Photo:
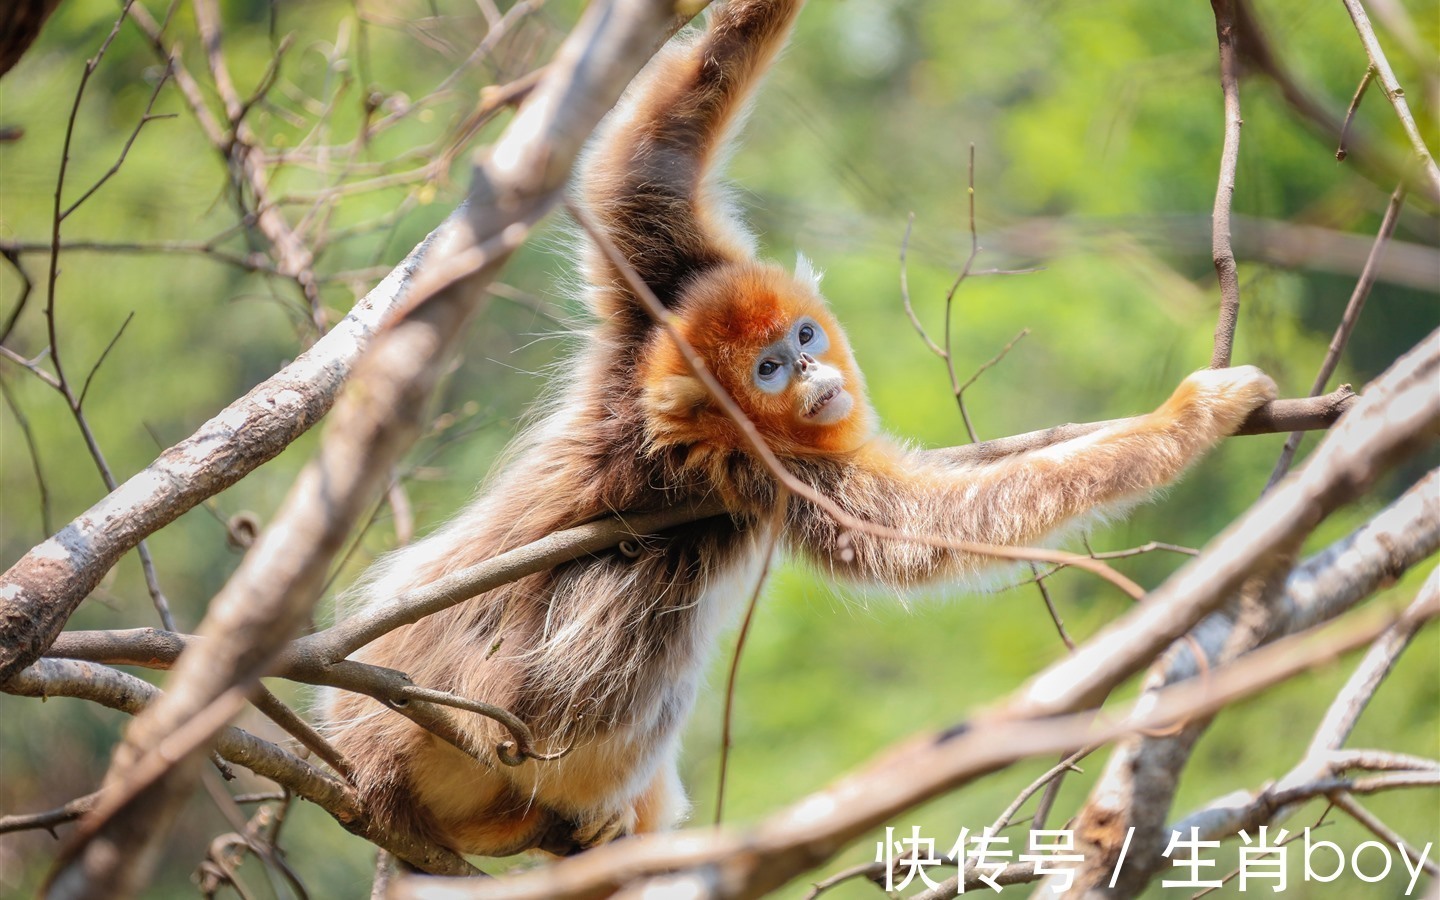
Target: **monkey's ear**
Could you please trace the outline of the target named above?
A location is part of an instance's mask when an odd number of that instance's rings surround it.
[[[702,383],[691,375],[670,375],[661,379],[647,391],[652,411],[660,415],[683,420],[696,418],[710,406],[710,397]]]

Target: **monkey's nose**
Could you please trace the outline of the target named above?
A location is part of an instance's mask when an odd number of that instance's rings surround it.
[[[807,352],[802,351],[797,361],[797,365],[801,373],[804,373],[819,363]]]

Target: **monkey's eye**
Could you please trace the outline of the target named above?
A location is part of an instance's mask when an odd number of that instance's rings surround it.
[[[763,379],[770,379],[780,368],[780,364],[773,360],[765,359],[759,365],[757,371],[758,375]]]
[[[812,342],[815,336],[815,328],[809,324],[803,324],[799,330],[798,335],[799,341],[801,345],[806,345]]]

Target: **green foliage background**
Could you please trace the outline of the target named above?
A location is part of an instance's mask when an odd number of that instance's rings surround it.
[[[851,336],[885,427],[927,446],[965,440],[943,367],[915,335],[900,306],[898,253],[911,211],[908,281],[919,317],[938,336],[944,295],[970,248],[966,214],[967,144],[975,144],[980,268],[1044,265],[1037,274],[969,279],[957,293],[953,348],[962,380],[1024,327],[1031,333],[966,395],[981,438],[1137,412],[1157,404],[1184,374],[1207,363],[1217,297],[1206,234],[1222,132],[1213,20],[1207,4],[1104,0],[1084,3],[831,0],[807,8],[791,48],[760,98],[731,168],[739,202],[777,259],[802,250],[826,272],[825,289]],[[787,563],[768,584],[739,673],[726,821],[754,822],[914,732],[953,725],[1064,653],[1034,587],[943,586],[912,597],[839,587]],[[131,312],[135,316],[94,380],[86,414],[122,481],[299,352],[307,339],[294,285],[193,255],[64,253],[55,298],[60,351],[73,380],[82,381]],[[557,223],[504,272],[511,298],[491,298],[438,405],[442,421],[414,454],[407,487],[422,532],[446,518],[470,495],[570,347],[583,314],[574,300],[569,231]],[[353,4],[226,2],[226,49],[243,93],[260,81],[277,35],[295,34],[276,89],[250,120],[270,146],[294,146],[308,132],[306,98],[339,97],[329,125],[335,144],[353,139],[366,91],[423,97],[484,34],[469,2],[389,3],[380,18],[439,23],[427,41],[385,23],[358,28]],[[60,146],[83,65],[112,27],[114,2],[69,0],[19,67],[0,81],[0,125],[24,127],[23,139],[0,145],[0,240],[48,242]],[[177,117],[147,124],[118,174],[65,224],[65,241],[203,240],[235,222],[221,163],[170,85],[155,107]],[[1390,185],[1369,183],[1296,121],[1268,81],[1247,79],[1236,213],[1372,235]],[[7,566],[47,533],[19,410],[38,448],[51,529],[71,519],[105,492],[60,397],[9,362],[0,365],[15,406],[0,414],[0,558]],[[96,788],[124,717],[85,703],[0,697],[0,814],[47,809]],[[1253,789],[1292,766],[1353,659],[1226,711],[1199,747],[1176,802],[1182,812],[1231,790]],[[1288,396],[1306,391],[1355,277],[1241,262],[1244,305],[1235,359],[1265,366]],[[150,541],[181,628],[193,627],[240,557],[226,545],[223,519],[245,509],[269,518],[314,444],[311,437]],[[1090,537],[1097,550],[1161,541],[1199,547],[1255,499],[1282,443],[1280,436],[1231,441],[1161,500]],[[77,116],[66,202],[109,169],[150,98],[159,67],[133,27],[124,27],[91,82]],[[1343,111],[1366,62],[1343,7],[1328,0],[1262,0],[1258,10],[1290,67],[1335,111]],[[455,205],[468,183],[463,153],[447,182],[355,195],[332,214],[337,229],[399,210],[394,222],[331,247],[316,263],[322,274],[393,264]],[[554,0],[442,100],[376,141],[362,157],[382,163],[430,140],[471,107],[478,88],[524,74],[574,19],[578,3]],[[1440,648],[1433,628],[1415,642],[1351,743],[1440,757]],[[1336,380],[1362,384],[1440,321],[1435,291],[1378,284]],[[316,897],[366,896],[371,850],[321,813],[299,804],[282,841]],[[900,818],[948,847],[962,827],[981,829],[1050,761],[1035,760]],[[699,824],[712,821],[728,638],[690,728],[683,768]],[[158,624],[132,553],[78,612],[73,627],[116,628]],[[190,896],[189,873],[223,823],[210,801],[197,798],[172,843],[153,897]],[[1095,579],[1062,572],[1050,584],[1070,632],[1081,640],[1124,611],[1128,601]],[[46,834],[0,836],[0,894],[31,892],[56,845]],[[1440,837],[1435,793],[1411,792],[1366,802],[1419,845]],[[1341,536],[1411,483],[1432,459],[1417,462],[1320,528],[1314,547]],[[23,258],[37,289],[7,345],[30,357],[45,349],[43,254]],[[341,587],[394,540],[394,519],[385,507],[336,580]],[[1292,865],[1290,897],[1397,896],[1405,883],[1305,885]],[[1356,126],[1402,152],[1395,116],[1373,89]],[[1157,585],[1180,559],[1155,553],[1119,563],[1143,585]],[[326,283],[324,303],[338,317],[377,277]],[[1436,219],[1410,209],[1396,239],[1436,247]],[[276,177],[280,191],[321,190],[335,178],[289,167]],[[1056,815],[1077,808],[1103,756],[1067,782]],[[1437,50],[1436,7],[1406,0],[1425,47]],[[0,315],[9,316],[21,291],[14,267],[0,266]],[[194,71],[204,70],[187,7],[174,22]],[[1369,835],[1343,821],[1324,836],[1350,848]],[[862,841],[823,872],[874,856],[874,841]],[[1437,147],[1434,110],[1412,89],[1430,145]],[[1402,84],[1423,83],[1411,59],[1392,53]],[[1423,570],[1388,591],[1382,603],[1413,596]],[[223,245],[237,253],[261,247],[237,235]],[[304,691],[271,685],[302,706]],[[854,884],[831,896],[873,896]]]

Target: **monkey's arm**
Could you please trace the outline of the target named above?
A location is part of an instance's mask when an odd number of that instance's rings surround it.
[[[1189,377],[1159,410],[1108,429],[1028,453],[980,465],[948,464],[943,451],[909,454],[882,446],[863,451],[852,463],[828,476],[811,475],[818,488],[859,519],[933,538],[1011,545],[1033,544],[1077,517],[1138,499],[1176,479],[1189,464],[1238,427],[1251,410],[1275,396],[1274,382],[1253,367],[1202,371]],[[901,586],[967,573],[983,565],[984,560],[936,547],[876,537],[859,531],[845,533],[826,513],[806,501],[792,503],[790,536],[803,552],[839,573]]]
[[[582,198],[606,233],[663,303],[672,304],[682,280],[710,266],[752,257],[750,241],[720,195],[707,184],[713,166],[755,86],[781,47],[804,0],[728,0],[714,9],[707,29],[698,39],[666,48],[642,75],[605,127],[580,176]],[[623,280],[592,247],[588,255],[591,283],[604,288],[595,300],[602,316],[639,313],[621,286]]]

